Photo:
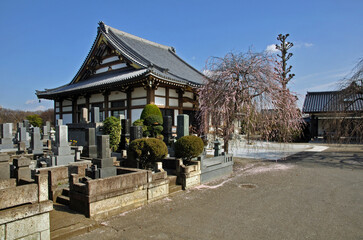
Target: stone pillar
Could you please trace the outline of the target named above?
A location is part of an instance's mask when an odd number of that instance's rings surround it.
[[[31,160],[25,157],[21,157],[19,158],[14,158],[13,160],[13,164],[15,167],[15,176],[18,182],[21,180],[19,179],[27,179],[27,180],[31,179],[31,170],[29,167],[31,163]]]
[[[188,136],[189,134],[189,116],[185,114],[181,114],[177,116],[177,137],[178,139],[184,136]]]
[[[52,166],[66,165],[69,163],[74,161],[74,156],[71,155],[71,150],[68,141],[68,126],[66,125],[58,125],[56,128],[56,143],[54,148],[52,149],[55,155],[52,161]]]
[[[21,127],[18,129],[19,135],[19,143],[22,142],[24,143],[26,148],[28,148],[30,145],[28,139],[28,132],[26,131],[26,127]]]

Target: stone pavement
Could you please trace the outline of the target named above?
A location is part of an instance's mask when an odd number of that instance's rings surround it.
[[[123,213],[106,220],[98,222],[99,227],[90,232],[70,239],[78,239],[188,239],[363,239],[363,146],[331,146],[323,152],[302,152],[289,157],[283,161],[266,161],[246,159],[238,159],[235,164],[233,176],[191,189],[131,211]]]

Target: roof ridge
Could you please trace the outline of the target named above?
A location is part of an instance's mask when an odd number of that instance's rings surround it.
[[[100,26],[104,29],[107,34],[109,30],[110,30],[117,34],[123,35],[130,38],[146,43],[153,46],[161,48],[165,50],[168,50],[175,51],[175,49],[173,47],[157,43],[131,34],[120,30],[107,25],[102,22],[99,22]]]

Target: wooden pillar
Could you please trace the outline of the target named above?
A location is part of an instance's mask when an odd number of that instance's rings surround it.
[[[87,106],[85,106],[88,110],[89,112],[90,108],[90,95],[88,94],[84,96],[85,98],[85,105]]]
[[[134,89],[130,89],[126,92],[127,96],[127,119],[131,119],[131,96],[132,98],[131,94],[133,90]]]
[[[73,97],[72,100],[72,121],[73,123],[77,123],[78,122],[77,115],[77,97]]]
[[[63,111],[62,107],[63,103],[63,99],[59,99],[59,119],[63,119]]]
[[[183,89],[178,89],[178,106],[179,114],[183,114],[183,93],[184,93]]]
[[[106,119],[109,115],[108,114],[109,108],[108,103],[109,105],[109,96],[110,92],[109,91],[105,91],[103,94],[104,98],[104,107],[105,117]]]

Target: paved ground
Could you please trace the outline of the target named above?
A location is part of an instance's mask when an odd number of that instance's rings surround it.
[[[363,239],[363,146],[358,146],[346,148],[332,147],[322,152],[304,152],[294,155],[283,161],[263,161],[240,159],[236,162],[233,176],[177,194],[135,210],[124,213],[102,222],[100,227],[91,232],[72,238],[77,239],[97,240],[106,239]]]

